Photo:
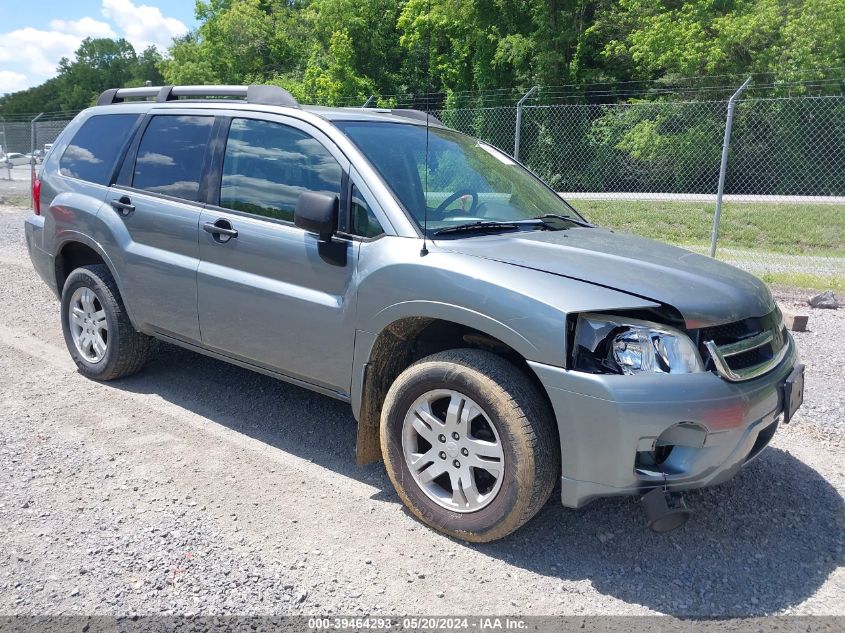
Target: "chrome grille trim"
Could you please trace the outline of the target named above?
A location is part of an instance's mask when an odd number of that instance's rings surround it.
[[[731,382],[747,381],[760,376],[770,371],[779,365],[789,351],[790,343],[788,335],[785,330],[781,313],[778,309],[775,327],[739,341],[719,346],[712,340],[703,343],[713,361],[716,372],[723,378]],[[772,353],[772,357],[759,364],[739,369],[730,368],[729,358],[748,352],[752,352],[769,344]]]

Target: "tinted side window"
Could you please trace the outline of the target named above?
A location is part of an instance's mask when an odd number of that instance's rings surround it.
[[[209,116],[158,115],[152,118],[139,145],[136,159],[132,187],[197,202],[203,163],[213,123],[213,117]]]
[[[219,204],[223,207],[292,222],[295,207],[300,194],[305,191],[313,191],[340,194],[341,167],[329,152],[316,139],[297,129],[277,123],[245,119],[234,119],[231,124],[225,152]]]
[[[119,153],[128,139],[129,133],[140,115],[136,114],[95,115],[85,122],[77,132],[65,150],[60,160],[59,168],[60,174],[108,186]]]
[[[351,234],[369,238],[376,237],[384,233],[383,229],[379,222],[356,186],[353,184],[351,196]]]

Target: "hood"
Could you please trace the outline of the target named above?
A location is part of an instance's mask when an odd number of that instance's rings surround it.
[[[717,260],[657,241],[604,229],[579,227],[566,230],[520,232],[438,241],[438,246],[444,250],[521,266],[607,287],[675,307],[682,315],[690,329],[767,315],[774,309],[774,302],[766,285],[754,276]]]

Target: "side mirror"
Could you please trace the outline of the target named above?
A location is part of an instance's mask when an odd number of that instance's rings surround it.
[[[321,242],[328,242],[337,229],[338,223],[339,203],[338,196],[314,192],[303,192],[297,202],[294,213],[294,225],[302,229],[318,235]]]

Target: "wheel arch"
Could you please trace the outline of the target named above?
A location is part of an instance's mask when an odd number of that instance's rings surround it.
[[[82,266],[92,264],[102,264],[107,267],[114,280],[126,308],[130,321],[134,322],[124,294],[120,277],[113,263],[102,247],[95,241],[83,233],[72,232],[63,236],[58,243],[54,260],[54,270],[57,292],[60,298],[64,286],[68,277],[73,270]]]
[[[450,349],[465,348],[483,349],[495,353],[512,363],[534,383],[545,399],[546,393],[537,376],[527,362],[536,348],[526,339],[510,328],[486,316],[461,308],[446,312],[441,304],[434,304],[441,306],[441,310],[427,311],[427,316],[401,316],[390,321],[375,334],[359,331],[356,338],[355,366],[351,402],[358,425],[356,452],[359,465],[381,460],[379,430],[381,410],[388,390],[400,373],[416,361],[432,354]]]

